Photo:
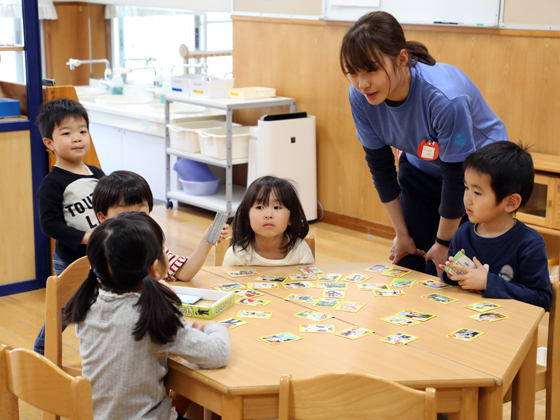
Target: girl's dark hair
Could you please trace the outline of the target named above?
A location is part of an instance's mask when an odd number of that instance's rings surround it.
[[[140,341],[147,332],[154,343],[165,344],[173,340],[179,328],[183,327],[181,320],[182,316],[177,306],[182,303],[175,293],[157,282],[148,275],[146,270],[157,260],[162,260],[164,235],[158,224],[150,216],[137,212],[124,212],[108,220],[93,230],[87,246],[87,256],[92,267],[86,279],[67,303],[62,321],[69,323],[78,323],[84,321],[91,306],[97,298],[99,285],[98,278],[104,287],[122,292],[133,290],[142,282],[142,291],[137,303],[140,315],[132,333],[135,340]]]
[[[62,98],[44,103],[41,107],[36,120],[36,123],[43,138],[47,138],[52,140],[52,136],[55,126],[59,126],[66,120],[70,118],[79,119],[84,119],[89,130],[89,118],[86,110],[80,103],[68,98]]]
[[[386,71],[382,55],[386,55],[392,58],[395,64],[400,51],[404,49],[408,52],[409,58],[408,67],[414,67],[418,61],[428,65],[435,65],[436,61],[429,53],[427,47],[421,43],[413,41],[406,41],[402,27],[392,15],[378,10],[365,15],[356,21],[344,36],[339,56],[341,69],[344,74],[352,74],[361,70],[372,71],[382,68]]]
[[[153,196],[149,185],[143,177],[134,172],[121,170],[122,171],[114,171],[110,174],[101,178],[94,189],[92,201],[94,210],[96,214],[99,212],[106,216],[109,208],[116,207],[121,204],[126,206],[139,205],[145,203],[148,205],[150,213],[153,208]]]
[[[487,174],[490,178],[490,184],[496,198],[496,204],[500,203],[507,197],[513,194],[519,194],[522,200],[519,207],[527,203],[532,193],[534,185],[534,167],[532,157],[528,150],[528,146],[507,141],[496,141],[485,146],[479,149],[468,156],[463,163],[463,170],[471,169],[482,174]]]
[[[299,200],[297,192],[295,188],[290,181],[272,176],[265,176],[255,180],[248,188],[238,208],[233,222],[232,231],[231,246],[238,246],[242,250],[246,250],[254,241],[255,235],[251,227],[249,213],[252,206],[256,203],[268,205],[271,195],[273,195],[279,203],[290,211],[290,223],[286,230],[289,239],[286,245],[282,249],[286,254],[293,249],[299,240],[305,238],[309,231],[309,226],[302,206]]]

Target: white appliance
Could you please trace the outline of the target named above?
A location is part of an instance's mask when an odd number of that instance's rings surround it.
[[[317,219],[317,171],[316,148],[316,130],[315,117],[300,113],[268,115],[262,117],[258,122],[258,127],[252,127],[252,134],[249,149],[248,177],[247,186],[260,176],[270,175],[294,181],[303,208],[308,221]]]

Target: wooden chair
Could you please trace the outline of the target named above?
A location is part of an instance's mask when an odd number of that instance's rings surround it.
[[[435,388],[427,388],[425,392],[412,389],[391,381],[371,375],[347,372],[340,372],[321,375],[307,379],[291,380],[291,375],[285,374],[281,376],[279,395],[279,420],[357,420],[361,419],[376,420],[435,420],[437,416],[436,409]]]
[[[214,266],[221,266],[223,262],[224,257],[227,250],[230,246],[231,237],[229,237],[217,245],[215,249],[214,260]],[[304,238],[311,250],[314,258],[315,258],[315,238],[312,236],[308,236]]]
[[[90,382],[84,377],[71,377],[44,357],[28,349],[12,349],[5,345],[0,345],[0,420],[19,420],[18,398],[44,411],[74,420],[93,420],[93,408]]]
[[[45,333],[45,357],[67,373],[73,376],[81,375],[81,367],[62,366],[62,332],[61,311],[66,305],[69,299],[87,277],[90,267],[87,257],[83,257],[75,261],[64,270],[60,276],[52,276],[48,278],[46,289],[46,310]]]

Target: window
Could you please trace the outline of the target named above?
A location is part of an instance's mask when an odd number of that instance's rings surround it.
[[[1,59],[0,64],[0,80],[26,84],[25,75],[25,57],[23,51],[1,51],[0,54]],[[8,47],[16,45],[23,46],[23,37],[22,18],[0,17],[0,47]]]

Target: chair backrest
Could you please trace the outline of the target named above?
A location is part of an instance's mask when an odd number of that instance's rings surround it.
[[[28,349],[12,349],[5,345],[0,345],[0,420],[19,420],[18,398],[42,410],[74,420],[93,420],[93,410],[90,381],[82,377],[71,377],[44,357]]]
[[[214,266],[221,266],[226,252],[230,245],[231,236],[229,237],[217,245],[215,249],[214,260]],[[314,259],[315,257],[315,238],[312,236],[308,236],[304,238],[304,239],[310,248],[312,252]]]
[[[405,420],[435,420],[437,416],[436,411],[435,388],[428,388],[424,391],[418,391],[388,380],[371,375],[347,372],[325,374],[307,379],[291,380],[291,375],[285,374],[281,376],[279,398],[279,420],[340,420],[347,419],[390,420],[394,419]]]
[[[48,278],[46,289],[46,310],[45,333],[45,357],[59,367],[62,367],[62,332],[61,311],[65,306],[69,299],[87,277],[90,267],[87,257],[82,257],[71,264],[66,268],[60,276],[52,276]],[[70,370],[66,371],[75,376],[82,373],[80,371]]]

